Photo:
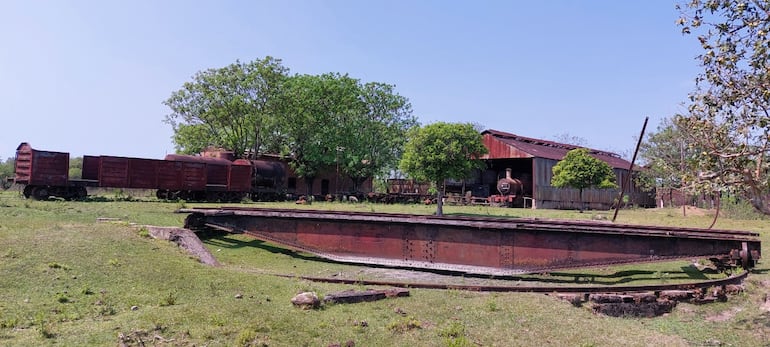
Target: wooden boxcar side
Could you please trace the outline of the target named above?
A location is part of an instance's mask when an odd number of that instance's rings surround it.
[[[241,192],[250,192],[252,188],[252,168],[251,164],[248,160],[238,159],[231,165],[228,180],[228,191]]]

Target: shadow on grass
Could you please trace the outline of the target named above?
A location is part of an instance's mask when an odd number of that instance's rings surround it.
[[[238,249],[248,247],[261,249],[276,254],[281,254],[290,256],[298,259],[315,261],[327,263],[339,263],[334,261],[310,255],[306,255],[290,249],[271,245],[262,240],[254,239],[247,241],[243,241],[232,238],[226,233],[208,231],[201,233],[202,232],[197,233],[200,240],[205,244],[211,245],[219,248],[234,249]]]
[[[770,312],[766,312],[761,314],[758,316],[746,319],[742,319],[738,321],[739,325],[742,326],[755,327],[759,326],[767,328],[770,328]]]

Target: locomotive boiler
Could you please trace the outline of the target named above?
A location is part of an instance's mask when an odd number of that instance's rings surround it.
[[[498,179],[496,187],[500,195],[494,195],[490,197],[490,202],[508,207],[512,207],[522,201],[524,193],[524,184],[520,179],[512,177],[512,169],[507,168],[505,177]]]

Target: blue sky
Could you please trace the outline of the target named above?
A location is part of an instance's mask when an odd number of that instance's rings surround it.
[[[0,10],[0,158],[12,157],[18,144],[24,141],[39,149],[69,152],[73,155],[111,155],[158,158],[174,152],[171,127],[162,121],[170,110],[161,103],[199,70],[226,66],[236,60],[247,61],[268,56],[280,58],[293,74],[345,73],[362,80],[394,84],[398,93],[409,98],[421,124],[438,121],[478,123],[488,128],[549,140],[562,133],[584,138],[591,147],[630,155],[646,115],[650,117],[648,131],[656,128],[661,119],[682,111],[697,72],[698,45],[693,37],[682,36],[674,21],[678,16],[673,1],[654,0],[538,1],[322,1],[199,1],[195,0],[131,1],[44,1],[2,0]]]

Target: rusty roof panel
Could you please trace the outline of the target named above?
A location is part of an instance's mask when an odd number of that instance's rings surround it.
[[[483,158],[485,159],[522,158],[528,158],[535,157],[555,160],[559,160],[563,159],[567,152],[574,149],[583,147],[574,145],[559,143],[551,141],[525,137],[492,129],[483,131],[484,142],[490,153]],[[630,163],[614,153],[587,148],[592,156],[607,163],[614,168],[629,169]]]
[[[195,163],[204,163],[209,164],[222,165],[227,166],[232,165],[232,161],[225,159],[212,157],[198,156],[187,155],[173,154],[169,154],[165,156],[165,160],[171,161],[175,161]]]

